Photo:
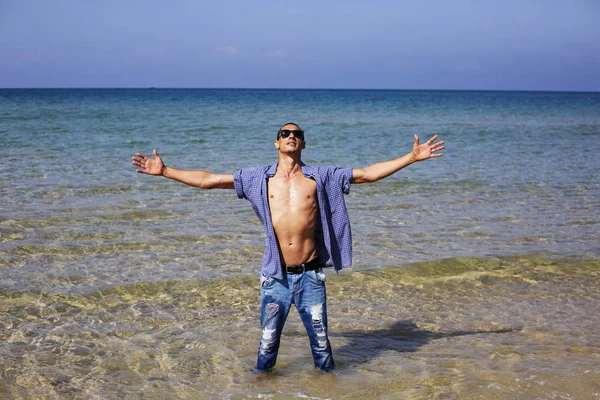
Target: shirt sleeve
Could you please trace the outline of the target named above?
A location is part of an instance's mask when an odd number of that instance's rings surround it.
[[[349,194],[352,180],[352,168],[344,168],[336,167],[333,171],[333,177],[337,185],[342,188],[343,194]]]
[[[243,199],[247,199],[246,195],[244,191],[245,187],[247,187],[248,173],[245,173],[243,168],[233,173],[234,179],[234,185],[238,198]]]

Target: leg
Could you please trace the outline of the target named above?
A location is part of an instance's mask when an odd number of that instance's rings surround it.
[[[334,369],[334,361],[332,356],[332,352],[327,332],[327,315],[325,281],[325,276],[322,269],[314,271],[309,271],[304,274],[302,289],[298,294],[296,305],[307,332],[310,342],[311,349],[313,356],[315,367],[322,371],[330,371]]]
[[[254,372],[265,372],[270,370],[275,366],[279,348],[281,334],[288,314],[291,306],[291,292],[287,283],[287,279],[280,281],[273,278],[266,278],[261,275],[261,315],[262,337],[259,345],[257,366]]]

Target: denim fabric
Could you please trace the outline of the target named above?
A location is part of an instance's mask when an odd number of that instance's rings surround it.
[[[335,367],[330,344],[327,333],[327,318],[325,276],[322,269],[297,274],[285,274],[283,279],[261,276],[261,314],[262,336],[258,352],[258,360],[255,372],[266,372],[273,368],[276,362],[283,328],[292,304],[295,305],[307,332],[314,360],[315,367],[323,371],[330,371]]]

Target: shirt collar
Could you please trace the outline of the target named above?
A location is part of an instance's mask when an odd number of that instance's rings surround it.
[[[301,162],[301,166],[303,173],[304,177],[311,177],[314,175],[312,167],[306,165],[305,163]],[[267,169],[265,173],[267,177],[273,177],[276,173],[278,162],[276,162]]]
[[[272,177],[275,175],[278,163],[279,162],[276,162],[267,169],[265,173],[268,177]]]

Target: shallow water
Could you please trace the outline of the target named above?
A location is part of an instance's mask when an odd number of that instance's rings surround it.
[[[161,398],[272,398],[359,399],[600,398],[599,344],[600,202],[600,162],[595,154],[600,132],[600,95],[593,93],[205,90],[0,90],[0,136],[5,166],[0,181],[0,398]],[[138,150],[150,153],[155,146],[169,165],[226,173],[241,167],[273,163],[276,155],[272,142],[278,127],[289,120],[296,120],[307,131],[306,163],[363,166],[408,152],[415,131],[423,137],[435,132],[448,142],[444,157],[418,164],[374,185],[354,185],[346,198],[354,239],[354,269],[328,275],[330,333],[338,370],[325,376],[314,372],[307,339],[297,316],[291,312],[275,373],[255,383],[249,373],[254,366],[260,331],[258,323],[258,277],[264,239],[261,226],[247,202],[238,200],[232,191],[202,191],[165,180],[134,174],[129,157]]]
[[[482,259],[449,259],[397,268],[348,273],[328,277],[331,340],[338,369],[332,374],[314,373],[308,342],[298,317],[290,313],[276,371],[262,381],[254,382],[249,371],[254,365],[260,331],[257,322],[259,291],[255,279],[243,277],[209,281],[176,281],[127,285],[86,294],[73,294],[33,291],[1,293],[0,310],[2,314],[2,378],[0,391],[11,398],[311,398],[594,398],[600,388],[600,325],[596,317],[600,300],[600,260],[546,259],[535,256]]]

